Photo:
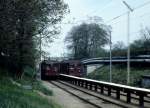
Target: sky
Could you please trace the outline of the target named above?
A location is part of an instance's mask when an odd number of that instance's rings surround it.
[[[112,27],[112,44],[114,44],[119,41],[123,41],[126,46],[127,44],[127,16],[128,8],[124,5],[122,0],[65,0],[63,1],[69,5],[70,13],[66,15],[61,24],[61,32],[54,41],[54,42],[49,45],[49,47],[45,47],[42,49],[46,51],[51,54],[48,56],[53,57],[60,57],[64,56],[67,52],[66,43],[64,43],[64,40],[68,33],[74,25],[75,26],[76,26],[84,22],[92,22],[92,19],[89,18],[95,16],[100,17],[103,19],[103,23]],[[125,1],[134,11],[130,13],[130,43],[134,41],[135,40],[140,38],[140,29],[144,27],[149,27],[150,25],[150,20],[149,22],[150,16],[150,0],[125,0]],[[106,48],[108,47],[107,45]]]

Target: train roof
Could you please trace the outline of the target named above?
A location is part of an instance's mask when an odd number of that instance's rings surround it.
[[[79,60],[65,60],[61,61],[51,60],[43,60],[42,63],[50,64],[57,63],[69,63],[76,64],[80,64],[82,62]]]
[[[62,61],[62,63],[81,63],[81,61],[79,60],[66,60]]]
[[[50,64],[53,63],[58,63],[58,61],[52,60],[43,60],[42,63]]]

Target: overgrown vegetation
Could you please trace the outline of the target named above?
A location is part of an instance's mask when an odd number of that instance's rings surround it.
[[[54,102],[46,99],[47,98],[42,97],[36,92],[32,90],[26,90],[21,87],[17,86],[18,85],[13,85],[11,81],[10,82],[10,78],[3,77],[3,79],[1,76],[0,81],[0,108],[59,108],[61,107]],[[37,84],[35,88],[37,89]],[[42,89],[41,91],[43,91]],[[52,95],[51,93],[50,95]]]
[[[150,46],[149,48],[150,44],[150,28],[146,27],[140,30],[140,38],[131,43],[130,48],[132,49],[130,49],[131,51],[130,52],[131,56],[146,55],[150,55]],[[127,52],[127,48],[124,44],[123,42],[117,42],[117,43],[113,45],[112,54],[114,56],[126,56]]]
[[[26,75],[21,79],[12,78],[8,73],[7,70],[1,69],[0,70],[0,108],[62,108],[59,105],[52,100],[49,100],[40,95],[41,94],[48,96],[53,96],[53,91],[52,91],[48,89],[44,86],[43,86],[41,81],[38,81],[29,76],[26,76]],[[24,87],[27,86],[29,87]]]
[[[35,90],[41,92],[46,95],[52,96],[53,94],[53,92],[45,87],[43,86],[41,81],[35,80],[30,77],[24,76],[23,79],[19,80],[18,79],[16,80],[15,81],[23,86],[31,86],[31,90],[34,91]]]
[[[52,42],[52,40],[60,31],[59,26],[56,24],[61,21],[64,15],[64,14],[68,12],[68,8],[67,4],[65,4],[63,0],[1,0],[0,3],[0,67],[7,68],[10,73],[14,73],[12,75],[16,76],[20,79],[24,74],[24,69],[27,67],[31,67],[29,68],[35,69],[35,67],[39,57],[39,50],[38,50],[41,43],[41,39],[44,41],[48,42]]]
[[[52,102],[49,102],[45,99],[41,97],[33,91],[39,91],[47,95],[52,95],[52,91],[49,90],[42,86],[41,82],[35,81],[36,70],[36,66],[40,57],[39,56],[41,51],[39,51],[39,46],[42,45],[42,41],[47,42],[51,42],[56,35],[60,33],[60,30],[58,24],[63,18],[65,13],[68,13],[68,5],[62,0],[0,0],[0,108],[60,108]]]
[[[126,80],[127,76],[127,69],[125,65],[113,65],[112,68],[112,82],[114,83],[125,84],[126,86],[127,78]],[[131,67],[130,77],[131,81],[130,85],[135,86],[140,86],[140,82],[142,74],[143,75],[149,75],[150,69],[150,68],[141,68],[143,67],[137,68],[139,67],[135,68]],[[93,72],[87,75],[88,78],[94,79],[98,80],[105,81],[109,82],[109,66],[104,66],[102,67],[101,67],[97,69]]]

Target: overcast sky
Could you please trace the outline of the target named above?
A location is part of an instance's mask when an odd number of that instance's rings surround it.
[[[51,44],[49,45],[51,46],[43,49],[49,52],[51,57],[56,57],[63,56],[63,54],[67,52],[66,48],[66,44],[64,43],[64,39],[65,37],[72,27],[81,23],[83,22],[81,21],[88,22],[89,22],[89,17],[97,16],[102,18],[104,23],[108,25],[111,25],[112,29],[112,41],[114,45],[117,41],[123,41],[126,45],[127,43],[127,14],[125,14],[120,17],[116,19],[112,19],[128,11],[127,7],[123,4],[122,0],[63,0],[69,5],[70,13],[71,14],[67,14],[63,20],[61,25],[62,29],[61,28],[61,33],[55,41]],[[148,26],[150,26],[150,20],[149,22],[150,16],[150,0],[125,0],[133,9],[136,8],[130,15],[130,42],[132,42],[136,39],[140,38],[139,34],[139,30],[143,27]],[[73,21],[76,24],[72,24]]]

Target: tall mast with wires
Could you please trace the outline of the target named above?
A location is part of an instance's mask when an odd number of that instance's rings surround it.
[[[127,55],[127,84],[130,84],[130,12],[133,12],[133,10],[124,0],[123,2],[124,4],[127,8],[129,10],[127,14],[127,42],[128,46]]]

